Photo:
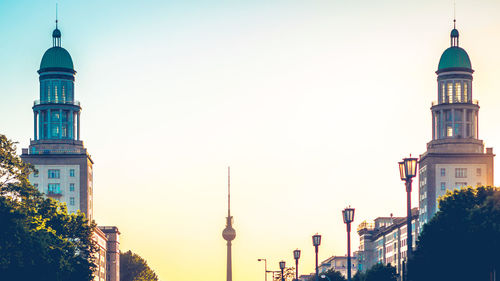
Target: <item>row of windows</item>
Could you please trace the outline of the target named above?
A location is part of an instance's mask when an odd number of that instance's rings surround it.
[[[48,191],[50,191],[54,193],[60,193],[60,184],[58,183],[50,183],[52,184],[48,184]],[[75,185],[74,183],[70,183],[69,187],[69,191],[72,192],[76,191],[75,190]],[[36,183],[35,182],[34,187],[38,188],[38,184]]]
[[[458,178],[467,178],[467,168],[455,168],[455,177]],[[482,174],[482,169],[480,168],[476,168],[476,176],[481,176]],[[442,176],[446,176],[446,168],[441,168],[440,171],[440,175]]]
[[[460,188],[468,185],[467,182],[455,182],[455,189],[459,189]],[[446,182],[441,182],[441,191],[445,191],[446,189]],[[478,181],[477,186],[481,186],[482,185],[480,181],[479,183]]]
[[[49,183],[48,186],[48,191],[53,193],[57,193],[59,194],[61,193],[60,184],[61,183]],[[69,186],[69,190],[70,192],[74,192],[75,190],[75,185],[74,183],[70,183]],[[36,187],[38,187],[38,184],[33,185]]]
[[[48,172],[48,178],[51,179],[59,179],[60,177],[60,169],[49,169]],[[75,169],[70,169],[69,172],[69,176],[71,177],[75,177]],[[38,177],[39,175],[38,171],[35,171],[33,175],[34,177]]]
[[[74,112],[69,110],[56,110],[43,110],[39,112],[39,120],[40,138],[72,138],[75,124],[76,123],[74,119],[76,118]]]
[[[447,110],[443,110],[434,112],[434,124],[436,132],[435,133],[438,138],[451,137],[475,137],[475,133],[473,129],[476,118],[475,117],[476,112],[472,110],[458,109]]]
[[[73,81],[51,80],[43,80],[40,84],[40,90],[42,94],[41,96],[42,102],[64,102],[73,100]]]
[[[469,91],[470,87],[470,81],[465,81],[459,80],[457,81],[448,81],[440,83],[439,94],[439,103],[466,103],[471,100]]]

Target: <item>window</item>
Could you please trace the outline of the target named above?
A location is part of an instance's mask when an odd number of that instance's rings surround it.
[[[462,187],[467,186],[467,182],[456,182],[455,184],[455,188],[458,189]]]
[[[38,170],[35,170],[33,174],[34,177],[38,177],[39,175],[39,174]]]
[[[441,176],[445,176],[446,174],[446,169],[445,168],[441,168],[440,171]]]
[[[456,168],[455,171],[455,177],[458,178],[466,178],[467,176],[467,169],[465,168]]]
[[[60,188],[60,184],[58,183],[49,183],[48,186],[48,193],[51,194],[51,193],[54,194],[59,194],[61,193]]]
[[[454,110],[454,120],[457,122],[461,122],[463,118],[462,119],[463,115],[463,111],[461,109],[458,109]]]
[[[36,182],[34,185],[35,188],[38,188],[38,184]]]
[[[452,103],[453,101],[453,84],[451,83],[447,83],[447,89],[448,103]]]
[[[49,169],[48,172],[48,178],[60,178],[60,170],[58,169]]]
[[[74,191],[75,188],[74,183],[70,183],[70,188],[69,186],[70,191]]]
[[[75,205],[75,198],[74,197],[70,197],[70,205],[73,206]]]
[[[479,182],[478,181],[477,186],[482,186],[481,182]]]
[[[468,89],[467,91],[468,87],[468,83],[466,82],[464,82],[464,102],[468,102]]]
[[[447,136],[449,137],[453,136],[453,129],[451,125],[448,125],[447,128]]]
[[[481,168],[477,168],[476,170],[476,174],[477,176],[481,176]]]
[[[75,170],[74,169],[70,169],[70,177],[74,177],[75,175]]]
[[[445,101],[445,83],[442,82],[441,85],[441,99],[440,103],[444,103]]]
[[[445,182],[441,182],[441,189],[442,191],[446,190],[446,183]]]
[[[461,83],[459,82],[455,82],[455,102],[461,102]]]

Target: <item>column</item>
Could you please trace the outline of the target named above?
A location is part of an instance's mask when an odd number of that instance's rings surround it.
[[[46,139],[50,139],[51,137],[51,110],[49,109],[47,109],[47,134]]]
[[[59,138],[61,139],[63,138],[62,133],[63,126],[61,125],[63,125],[62,122],[63,118],[62,117],[62,109],[59,109]]]
[[[80,112],[77,112],[77,140],[80,140]]]
[[[74,111],[70,110],[69,112],[68,121],[68,137],[73,140],[74,140],[74,133],[73,135],[74,129]]]
[[[455,111],[453,107],[451,110],[451,121],[452,133],[452,137],[455,137],[454,124],[455,126]]]
[[[463,122],[462,134],[463,138],[467,138],[468,136],[466,134],[466,129],[467,125],[466,116],[467,110],[465,107],[463,110],[462,122]]]
[[[432,113],[432,139],[435,140],[436,138],[436,113],[434,110]]]
[[[443,138],[444,122],[444,111],[442,108],[440,111],[440,116],[439,133],[439,138]]]
[[[479,138],[479,134],[478,131],[479,133],[478,124],[479,124],[478,121],[478,111],[475,111],[475,135],[476,133],[475,138],[477,139]]]
[[[34,140],[37,140],[38,139],[37,134],[37,116],[38,112],[36,111],[34,111]]]

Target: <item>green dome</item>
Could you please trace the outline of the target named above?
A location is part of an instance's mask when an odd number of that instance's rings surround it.
[[[64,68],[73,70],[73,62],[71,57],[68,51],[61,47],[52,47],[47,50],[44,54],[42,58],[40,66],[40,70],[47,68]]]
[[[443,69],[450,68],[467,68],[472,69],[471,64],[470,58],[465,50],[457,46],[453,46],[445,50],[442,55],[440,59],[438,67],[438,71]]]

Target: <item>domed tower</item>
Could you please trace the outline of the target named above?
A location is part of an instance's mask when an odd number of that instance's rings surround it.
[[[23,149],[22,157],[24,161],[34,164],[39,173],[30,175],[30,181],[42,192],[48,196],[66,203],[70,212],[82,211],[86,214],[88,219],[92,219],[92,161],[80,139],[80,114],[81,110],[80,103],[75,100],[75,89],[74,85],[76,73],[71,56],[68,51],[61,46],[61,33],[56,19],[56,27],[52,33],[52,46],[43,55],[38,72],[40,87],[39,99],[35,101],[32,108],[34,115],[34,137],[30,142],[29,149]]]
[[[226,226],[222,234],[223,238],[227,241],[227,275],[226,280],[228,281],[232,281],[232,260],[231,245],[232,245],[231,241],[235,239],[236,235],[235,229],[232,226],[233,222],[233,218],[230,214],[230,169],[228,166],[228,216],[226,219]]]
[[[433,102],[431,107],[432,117],[432,139],[427,145],[427,151],[420,156],[419,198],[420,216],[419,220],[422,225],[432,218],[438,209],[437,202],[438,197],[444,195],[447,190],[452,190],[464,186],[493,185],[493,155],[491,147],[485,150],[483,141],[479,139],[478,120],[479,105],[478,101],[473,99],[473,71],[470,59],[466,51],[459,46],[459,33],[454,24],[450,37],[450,47],[445,50],[440,58],[437,71],[437,102]]]

